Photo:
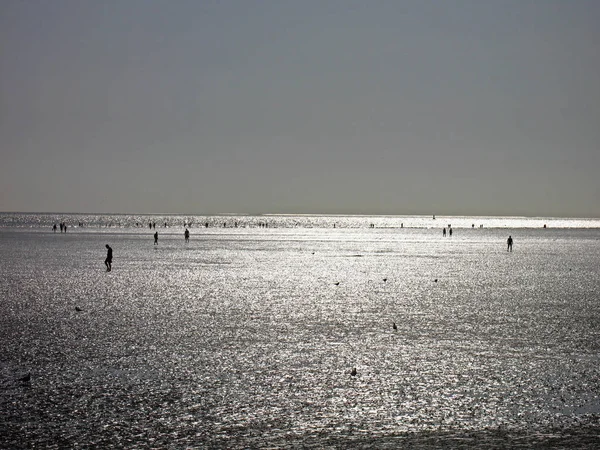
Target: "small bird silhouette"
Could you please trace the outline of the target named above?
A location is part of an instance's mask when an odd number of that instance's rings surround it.
[[[383,282],[387,282],[387,278],[383,278]]]
[[[351,377],[352,375],[353,377],[357,375],[357,371],[355,366],[350,373]]]
[[[438,281],[437,277],[434,281],[435,282],[437,283]]]
[[[338,282],[333,283],[337,286],[341,283],[339,282]]]
[[[28,373],[17,380],[20,381],[24,383],[28,383],[29,382],[31,378],[31,374],[29,373]]]
[[[397,330],[397,324],[396,326],[395,322],[393,322],[393,329],[396,330]]]
[[[79,307],[77,305],[75,308],[75,311],[80,312],[83,310]]]

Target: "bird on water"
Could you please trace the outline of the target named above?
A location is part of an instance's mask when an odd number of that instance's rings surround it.
[[[24,383],[26,383],[30,382],[31,376],[30,372],[29,374],[28,372],[27,374],[18,379],[18,381],[20,381]]]
[[[355,366],[350,373],[351,376],[355,376],[357,375],[357,371]]]

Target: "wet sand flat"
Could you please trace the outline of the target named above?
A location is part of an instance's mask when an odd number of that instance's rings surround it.
[[[596,229],[459,229],[448,239],[438,229],[299,228],[192,229],[190,244],[184,243],[183,228],[162,233],[155,247],[149,230],[70,230],[66,235],[37,230],[0,229],[0,251],[5,262],[0,268],[0,448],[262,448],[395,448],[404,446],[553,447],[596,448],[600,443],[600,271],[600,231]],[[106,243],[114,249],[113,272],[105,272]],[[505,251],[508,233],[516,240],[512,254]]]

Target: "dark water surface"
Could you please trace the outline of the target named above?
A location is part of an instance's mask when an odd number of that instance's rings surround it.
[[[159,245],[154,247],[151,230],[77,229],[55,234],[46,229],[0,228],[0,342],[0,448],[261,448],[536,447],[600,447],[600,229],[459,229],[448,239],[438,229],[364,228],[193,228],[190,244],[184,244],[182,227],[160,231]],[[113,272],[104,272],[105,243],[114,248]],[[508,233],[515,239],[514,253],[505,252]],[[30,373],[30,381],[18,380]]]

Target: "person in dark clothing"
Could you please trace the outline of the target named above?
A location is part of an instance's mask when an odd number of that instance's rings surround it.
[[[507,251],[512,252],[513,242],[513,240],[511,236],[509,236],[509,238],[507,240]]]
[[[107,255],[105,260],[105,264],[107,268],[107,271],[111,271],[112,269],[111,265],[112,265],[113,252],[111,247],[107,244],[106,245],[107,251]]]

